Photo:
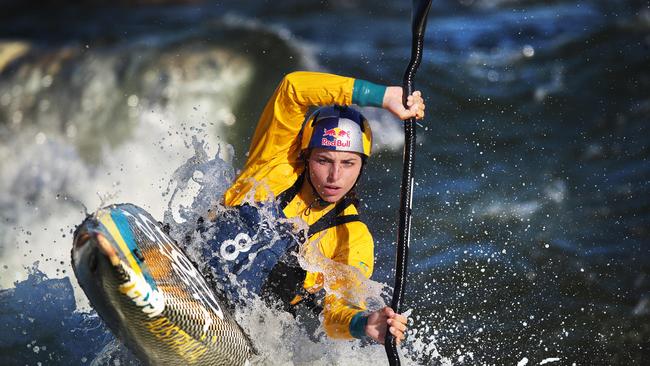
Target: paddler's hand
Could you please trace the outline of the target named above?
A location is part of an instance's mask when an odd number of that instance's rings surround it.
[[[406,326],[408,319],[403,315],[395,313],[393,309],[387,306],[368,315],[368,321],[365,329],[366,335],[379,343],[384,344],[386,332],[387,327],[390,332],[395,338],[398,345],[405,337]]]
[[[415,91],[412,95],[408,96],[407,101],[408,109],[404,108],[402,101],[402,95],[403,91],[402,87],[392,86],[386,87],[382,107],[392,113],[401,120],[405,120],[414,117],[418,120],[424,118],[425,103],[420,91]]]

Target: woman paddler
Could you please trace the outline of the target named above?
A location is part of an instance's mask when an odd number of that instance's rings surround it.
[[[423,119],[425,106],[420,91],[408,96],[407,109],[402,106],[402,87],[377,85],[364,80],[316,72],[294,72],[285,76],[266,105],[256,128],[244,168],[224,196],[224,205],[238,207],[238,217],[233,225],[221,224],[210,232],[212,250],[220,259],[212,261],[213,267],[228,268],[249,291],[264,295],[273,294],[290,307],[305,301],[324,286],[323,274],[306,272],[295,265],[289,265],[292,256],[286,255],[297,247],[295,235],[287,234],[280,241],[260,223],[259,206],[246,204],[252,200],[268,207],[269,199],[275,199],[272,209],[279,215],[289,218],[298,217],[308,224],[310,240],[319,239],[317,247],[324,256],[336,262],[354,267],[367,278],[371,276],[374,264],[373,239],[367,227],[359,218],[354,188],[371,151],[372,136],[368,120],[348,105],[383,107],[402,120],[413,117]],[[323,301],[324,330],[331,338],[371,338],[382,344],[387,328],[400,342],[404,337],[407,318],[388,307],[372,312],[365,311],[365,306],[329,293]],[[306,119],[307,114],[312,107],[320,107]]]

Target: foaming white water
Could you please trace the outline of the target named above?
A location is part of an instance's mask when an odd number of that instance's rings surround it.
[[[3,268],[0,284],[2,288],[9,287],[13,282],[27,277],[26,267],[40,259],[40,267],[47,270],[48,274],[56,277],[63,276],[63,270],[66,269],[69,256],[69,245],[65,246],[66,250],[52,250],[58,247],[62,248],[71,241],[70,231],[73,227],[66,221],[66,217],[75,216],[80,222],[83,217],[83,210],[79,204],[68,198],[67,192],[75,188],[76,180],[89,181],[92,174],[80,160],[74,149],[58,138],[45,138],[39,143],[28,143],[29,136],[21,135],[8,146],[2,148],[2,161],[0,187],[0,205],[2,209],[2,221],[0,225],[0,234]]]
[[[266,303],[258,298],[251,298],[246,307],[237,309],[235,316],[238,322],[251,337],[258,352],[251,361],[252,365],[345,365],[374,366],[387,361],[384,345],[357,340],[335,340],[326,336],[322,326],[313,331],[305,329],[300,318],[295,318],[288,313],[277,309],[268,307]],[[422,365],[412,355],[422,356],[426,354],[436,359],[441,360],[434,343],[429,339],[412,339],[407,342],[408,350],[407,354],[401,353],[402,365]],[[406,348],[400,347],[401,352],[405,352]],[[452,365],[442,361],[442,365]]]
[[[518,219],[522,220],[528,218],[538,211],[541,206],[539,202],[535,201],[517,202],[505,202],[493,201],[483,208],[478,210],[473,209],[480,212],[485,216],[498,218],[502,220],[513,219]]]
[[[191,155],[190,136],[198,135],[213,143],[222,126],[234,123],[232,108],[241,99],[242,86],[252,82],[253,66],[246,58],[236,57],[225,50],[191,53],[181,60],[173,53],[157,55],[157,63],[134,77],[127,89],[116,75],[119,65],[137,58],[121,50],[108,57],[99,53],[70,51],[75,58],[75,78],[67,81],[62,73],[48,74],[57,68],[39,64],[25,66],[28,74],[0,83],[0,93],[3,97],[3,107],[7,113],[22,117],[10,125],[0,124],[0,252],[3,266],[0,270],[0,288],[12,287],[13,282],[27,278],[25,267],[40,259],[40,269],[50,277],[64,277],[70,273],[69,262],[72,233],[88,211],[92,212],[107,203],[132,202],[150,211],[154,217],[162,217],[166,202],[160,198],[173,171]],[[203,61],[210,61],[212,77],[207,79],[186,71],[195,69]],[[39,80],[38,87],[20,87],[26,80]],[[79,101],[70,95],[79,95]]]
[[[0,202],[7,217],[1,224],[2,253],[3,263],[7,266],[1,280],[0,287],[9,287],[13,281],[24,279],[27,274],[23,267],[41,259],[40,269],[51,277],[61,277],[67,274],[71,236],[75,226],[83,220],[85,213],[81,202],[91,211],[111,202],[133,202],[146,208],[155,216],[160,217],[166,205],[161,198],[161,193],[169,176],[184,157],[181,149],[168,150],[158,146],[163,139],[172,146],[183,146],[182,127],[174,126],[175,119],[151,112],[143,114],[133,136],[135,143],[126,143],[104,152],[102,162],[97,166],[88,165],[77,153],[76,149],[58,136],[46,137],[41,144],[26,144],[24,135],[3,151],[3,161],[12,163],[2,166],[1,196]],[[105,196],[112,196],[110,202],[102,202]]]
[[[514,200],[510,197],[495,197],[483,198],[472,205],[472,214],[477,214],[478,216],[494,218],[501,220],[527,220],[544,208],[550,205],[558,205],[563,203],[568,197],[568,192],[567,183],[561,179],[556,179],[540,187],[540,193],[536,199],[521,201]]]

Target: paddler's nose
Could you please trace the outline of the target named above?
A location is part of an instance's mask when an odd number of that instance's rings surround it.
[[[338,163],[334,162],[335,163],[330,164],[328,177],[328,181],[331,182],[336,182],[340,178],[341,170],[341,169]]]

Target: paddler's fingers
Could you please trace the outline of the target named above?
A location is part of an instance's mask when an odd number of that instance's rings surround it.
[[[405,316],[401,314],[394,313],[394,315],[390,317],[392,319],[403,324],[407,324],[408,322],[408,318]]]
[[[405,315],[396,313],[391,307],[387,306],[382,309],[387,318],[392,319],[399,322],[403,324],[407,324],[408,320],[408,319]]]
[[[399,321],[395,319],[388,319],[387,321],[390,328],[394,328],[402,332],[405,332],[407,327],[406,328],[406,324]]]
[[[407,327],[408,318],[401,314],[395,313],[391,307],[384,308],[384,312],[388,318],[387,321],[388,330],[395,338],[398,344],[405,338],[405,334]]]
[[[407,105],[410,106],[414,104],[415,103],[423,104],[423,100],[422,95],[420,91],[414,91],[407,99]]]
[[[395,337],[397,344],[401,343],[401,342],[405,337],[403,332],[394,327],[390,327],[389,330],[391,334]]]
[[[426,107],[420,91],[416,91],[407,98],[407,102],[408,110],[413,114],[407,118],[415,117],[417,119],[424,119],[424,111]]]
[[[392,308],[388,306],[386,306],[380,311],[382,311],[384,315],[388,318],[391,318],[395,316],[396,314]]]

